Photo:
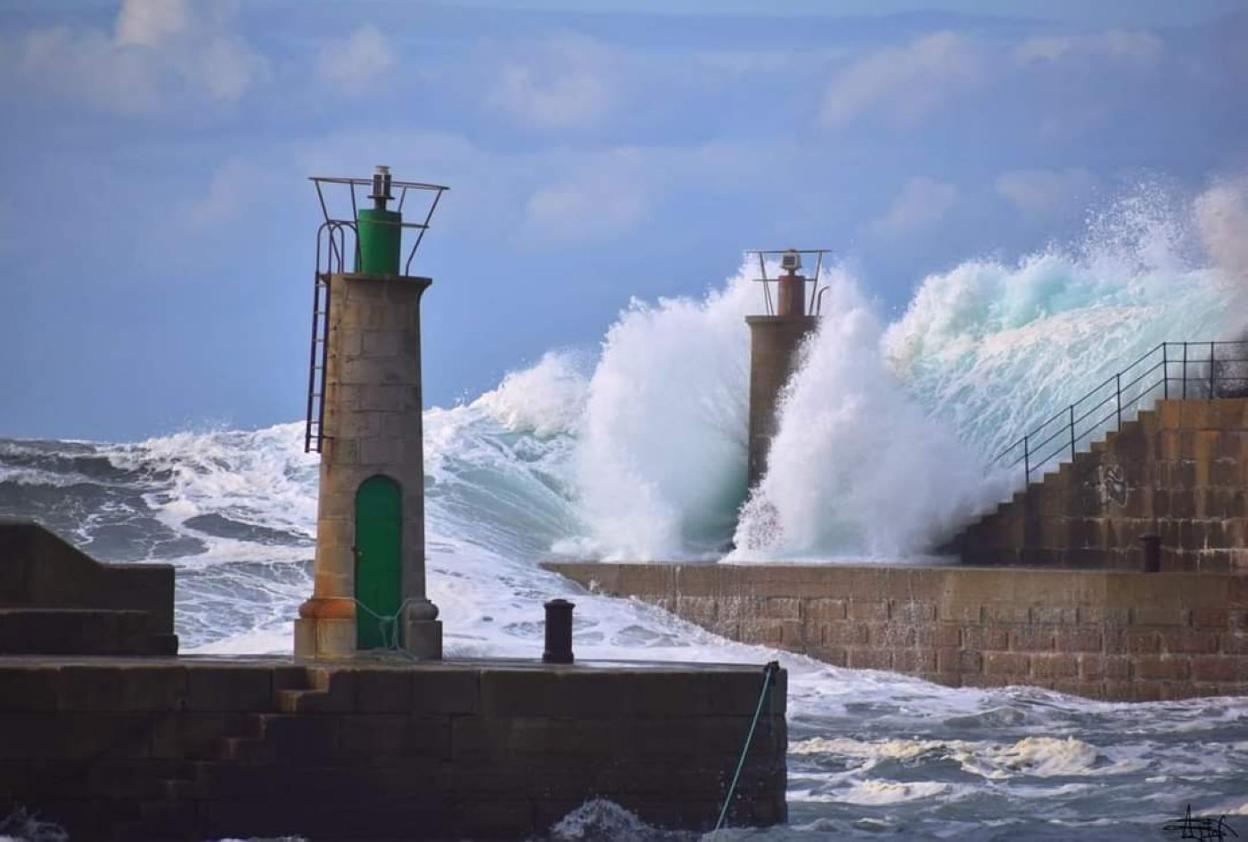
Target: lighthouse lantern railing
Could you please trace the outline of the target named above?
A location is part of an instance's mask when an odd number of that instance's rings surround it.
[[[325,373],[328,360],[328,340],[330,309],[329,285],[332,275],[348,272],[398,276],[407,276],[443,193],[450,188],[436,184],[393,180],[388,166],[378,166],[370,179],[312,176],[323,218],[317,232],[312,331],[306,409],[305,452],[321,452],[323,443]],[[404,234],[409,231],[414,232],[404,261],[402,257]],[[372,207],[361,207],[361,198],[371,199]],[[411,220],[404,220],[405,211],[411,212]],[[366,188],[370,191],[362,197],[359,193]],[[388,206],[397,200],[393,210]]]
[[[365,222],[366,226],[397,229],[394,233],[400,238],[407,229],[416,232],[400,274],[410,274],[411,265],[428,229],[441,197],[448,187],[429,183],[393,180],[388,167],[380,166],[371,178],[353,178],[313,176],[309,179],[314,183],[325,223],[336,223],[344,226],[354,234],[353,254],[357,271],[361,264],[360,223]],[[402,216],[408,209],[409,197],[414,204],[417,196],[423,201],[410,222]],[[362,208],[360,191],[364,188],[371,190],[362,198],[373,199],[374,208]],[[397,204],[394,211],[388,210],[387,204],[397,198]],[[344,205],[348,200],[350,209],[349,215]],[[336,192],[338,201],[333,201]]]
[[[748,250],[745,254],[757,256],[760,276],[752,280],[763,284],[766,315],[771,316],[777,315],[777,307],[773,300],[771,289],[771,283],[778,283],[780,279],[768,277],[767,262],[768,257],[778,257],[781,268],[791,278],[802,266],[802,255],[815,255],[815,270],[812,276],[805,280],[812,281],[808,302],[803,301],[803,311],[812,315],[820,315],[823,293],[827,291],[828,286],[819,287],[824,256],[829,253],[830,249],[773,249],[771,250]],[[807,296],[803,290],[803,300]]]

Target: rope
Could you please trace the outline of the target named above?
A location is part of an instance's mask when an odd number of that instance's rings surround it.
[[[400,621],[401,615],[408,604],[418,600],[409,597],[403,601],[393,614],[382,614],[375,611],[363,602],[353,597],[353,601],[358,608],[363,610],[378,622],[378,629],[386,650],[400,653],[414,660],[418,660],[400,644]]]
[[[764,666],[764,679],[755,713],[748,732],[745,739],[732,781],[713,831],[717,831],[722,827],[747,757],[749,748],[765,703],[767,699],[768,690],[774,675],[779,669],[779,662],[771,661]]]

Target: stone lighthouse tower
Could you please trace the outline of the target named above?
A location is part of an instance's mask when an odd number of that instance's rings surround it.
[[[437,607],[426,596],[422,417],[420,300],[432,279],[409,275],[410,265],[445,187],[393,180],[387,167],[378,167],[371,179],[313,178],[325,221],[319,228],[305,450],[321,452],[313,595],[301,605],[295,625],[295,655],[312,658],[346,657],[362,650],[403,648],[418,658],[441,658],[442,639]],[[404,207],[417,221],[404,221]],[[411,245],[404,260],[404,235]]]
[[[748,452],[747,474],[749,488],[754,488],[766,472],[768,450],[778,427],[777,409],[782,390],[796,367],[798,352],[804,339],[817,325],[819,296],[814,289],[807,291],[808,278],[800,274],[803,255],[817,255],[814,283],[818,282],[823,256],[828,250],[789,250],[779,251],[756,251],[764,290],[767,314],[746,317],[751,333]],[[767,278],[766,257],[779,256],[781,273],[778,278]],[[777,287],[773,301],[772,283]]]

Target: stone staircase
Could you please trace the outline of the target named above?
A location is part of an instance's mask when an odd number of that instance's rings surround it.
[[[1241,398],[1162,400],[1061,465],[1024,488],[967,527],[943,548],[970,564],[1113,569],[1139,569],[1142,565],[1142,535],[1160,535],[1162,570],[1248,572],[1248,400]]]
[[[325,702],[334,698],[331,692],[332,674],[329,670],[310,668],[284,671],[274,693],[273,711],[235,712],[213,720],[220,728],[201,736],[189,759],[172,761],[156,792],[135,793],[132,812],[113,827],[113,840],[155,839],[186,840],[187,829],[215,822],[222,834],[245,829],[251,836],[267,828],[277,837],[290,831],[289,817],[264,813],[264,787],[256,788],[253,808],[207,819],[203,814],[206,804],[220,803],[225,795],[239,795],[235,779],[241,766],[266,778],[266,786],[281,786],[281,769],[298,760],[329,757],[337,746],[314,736],[325,729],[304,727],[307,710],[326,707]]]
[[[214,838],[245,832],[250,836],[284,836],[299,828],[306,817],[291,812],[289,800],[275,795],[286,789],[289,775],[295,775],[302,787],[318,775],[341,785],[344,758],[378,750],[365,736],[366,728],[346,740],[340,716],[356,708],[356,685],[332,669],[308,667],[283,672],[269,711],[237,712],[218,720],[217,732],[201,736],[187,760],[171,763],[156,792],[148,782],[133,793],[132,809],[114,825],[113,840],[185,840],[187,827],[209,828]],[[396,732],[390,727],[376,729],[376,736],[392,741]],[[362,798],[375,794],[363,791]]]

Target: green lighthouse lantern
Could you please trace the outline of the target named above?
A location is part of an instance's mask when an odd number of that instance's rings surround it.
[[[391,192],[392,181],[388,166],[377,166],[372,179],[372,192],[369,197],[374,201],[374,208],[359,210],[357,216],[357,239],[356,272],[362,274],[399,275],[401,244],[403,227],[401,212],[387,209],[387,203],[393,199]]]

